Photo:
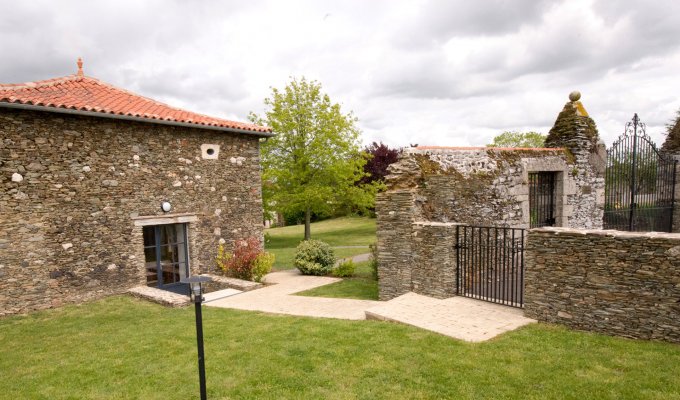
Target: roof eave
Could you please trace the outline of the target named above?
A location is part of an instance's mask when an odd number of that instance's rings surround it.
[[[152,119],[140,117],[91,111],[77,110],[65,108],[49,107],[18,103],[0,102],[0,108],[6,108],[57,113],[75,115],[96,117],[147,123],[175,126],[226,132],[243,134],[266,138],[275,136],[275,133],[269,132],[262,132],[250,130],[235,128],[214,126],[158,119]]]

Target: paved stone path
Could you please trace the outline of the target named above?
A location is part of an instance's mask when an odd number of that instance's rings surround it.
[[[441,300],[412,293],[408,293],[367,310],[366,315],[368,319],[386,320],[404,323],[470,342],[481,342],[492,338],[500,334],[537,321],[523,316],[523,310],[463,297],[455,297]]]
[[[369,319],[387,320],[411,325],[470,342],[484,341],[505,332],[536,321],[523,316],[522,310],[462,297],[457,297],[441,300],[419,295],[412,292],[386,302],[373,301],[299,296],[293,295],[295,293],[339,281],[339,278],[303,276],[296,269],[271,273],[265,277],[266,287],[211,301],[204,305],[208,306],[302,316],[321,317],[356,320]]]
[[[308,276],[303,276],[296,270],[288,270],[268,274],[265,278],[265,283],[270,285],[263,288],[208,302],[206,306],[247,310],[302,316],[333,318],[355,320],[365,320],[365,310],[381,303],[376,301],[297,296],[291,294],[339,281],[339,278]]]
[[[336,262],[336,265],[342,262],[350,259],[354,262],[356,263],[360,262],[367,261],[370,259],[371,254],[369,253],[362,253],[364,254],[360,254],[353,256],[340,259]]]
[[[226,288],[228,289],[224,289],[204,294],[204,303],[220,299],[242,293],[244,291],[231,288]]]

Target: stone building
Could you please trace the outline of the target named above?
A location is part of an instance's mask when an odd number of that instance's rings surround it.
[[[269,128],[216,118],[181,110],[112,86],[83,74],[80,59],[77,73],[66,77],[20,84],[0,84],[0,315],[51,307],[122,292],[134,286],[145,285],[171,288],[184,276],[211,271],[218,244],[224,242],[229,249],[237,239],[262,236],[262,212],[259,140],[272,135]]]
[[[426,146],[406,150],[397,163],[391,165],[387,182],[388,190],[378,196],[377,203],[380,298],[386,300],[411,291],[440,298],[451,297],[455,292],[454,232],[457,224],[527,228],[547,226],[593,229],[602,229],[606,156],[605,146],[599,139],[595,124],[580,101],[580,94],[573,92],[546,139],[546,148],[531,149],[509,148],[463,148]]]

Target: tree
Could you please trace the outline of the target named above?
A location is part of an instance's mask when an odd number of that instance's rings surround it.
[[[493,138],[493,142],[491,144],[487,144],[487,147],[501,147],[524,148],[540,148],[545,146],[546,135],[535,132],[527,132],[507,131]]]
[[[369,208],[374,204],[376,188],[373,184],[354,185],[366,175],[363,170],[366,159],[360,150],[359,131],[355,125],[357,120],[352,113],[343,114],[340,105],[332,103],[328,95],[321,92],[321,84],[316,81],[307,81],[304,77],[298,80],[293,78],[283,91],[272,87],[271,97],[264,99],[266,109],[262,117],[251,112],[249,119],[253,122],[271,127],[276,135],[261,144],[261,162],[263,169],[263,195],[265,204],[273,204],[279,210],[286,212],[305,212],[305,241],[311,238],[310,222],[312,212],[326,213],[349,203],[361,209]]]
[[[401,150],[399,149],[390,149],[386,144],[374,142],[370,145],[365,147],[364,151],[369,157],[364,167],[364,172],[369,175],[362,179],[362,182],[367,183],[376,181],[379,182],[384,182],[385,178],[387,175],[387,169],[389,165],[397,161]]]

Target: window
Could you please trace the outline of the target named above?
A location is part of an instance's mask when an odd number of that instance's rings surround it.
[[[146,277],[148,286],[163,287],[180,283],[180,279],[188,276],[188,254],[186,224],[173,224],[149,226],[143,226],[144,248],[146,267]]]

